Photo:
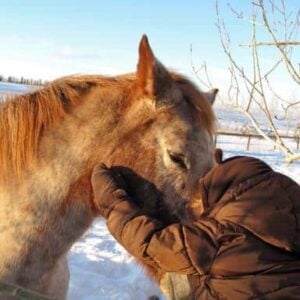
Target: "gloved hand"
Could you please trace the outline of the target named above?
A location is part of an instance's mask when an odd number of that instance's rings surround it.
[[[114,207],[118,202],[128,199],[128,195],[126,189],[126,183],[121,173],[115,169],[109,168],[104,164],[102,163],[95,166],[92,173],[91,180],[92,187],[94,196],[94,203],[96,207],[99,212],[99,214],[107,218]]]
[[[221,164],[223,161],[223,153],[222,149],[218,148],[216,148],[215,151],[214,155],[216,163],[219,164]]]

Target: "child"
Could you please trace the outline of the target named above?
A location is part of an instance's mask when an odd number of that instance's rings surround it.
[[[113,236],[135,257],[154,268],[161,270],[166,276],[162,278],[161,287],[168,274],[177,274],[188,279],[188,292],[185,288],[185,295],[178,296],[174,291],[167,296],[171,299],[227,299],[232,300],[255,299],[300,299],[300,186],[289,178],[272,170],[268,165],[258,159],[247,157],[234,157],[221,163],[200,180],[199,184],[203,213],[197,220],[188,224],[177,223],[167,226],[144,214],[129,196],[130,192],[126,190],[126,177],[102,164],[95,167],[91,178],[94,194],[94,200],[100,214],[106,218],[108,228]]]

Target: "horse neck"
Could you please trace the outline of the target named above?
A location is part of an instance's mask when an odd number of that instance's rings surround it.
[[[82,175],[90,172],[93,165],[108,156],[112,150],[118,128],[118,122],[120,118],[120,114],[118,108],[118,102],[114,100],[121,96],[121,90],[114,91],[103,89],[103,91],[91,92],[83,102],[81,106],[77,108],[61,122],[51,130],[41,141],[40,145],[39,162],[37,168],[39,172],[43,169],[51,169],[57,174],[50,177],[58,184],[68,186],[76,182]]]
[[[32,171],[29,179],[25,181],[25,186],[35,190],[37,195],[43,195],[43,198],[48,199],[52,206],[68,206],[72,205],[77,201],[85,203],[86,206],[91,207],[91,186],[89,181],[92,169],[95,164],[106,159],[111,153],[116,145],[117,136],[120,116],[117,108],[118,104],[117,101],[111,101],[115,98],[119,100],[122,90],[113,92],[108,91],[92,93],[87,96],[90,99],[85,99],[82,105],[75,110],[46,134],[41,140],[40,145],[39,157],[37,163]],[[35,198],[39,202],[41,197],[34,194],[30,198]]]
[[[109,132],[114,131],[117,127],[117,117],[115,107],[104,98],[96,103],[87,99],[84,104],[46,133],[40,142],[39,156],[36,165],[24,177],[22,183],[0,189],[4,198],[0,204],[9,207],[13,206],[8,216],[2,209],[0,213],[0,225],[15,224],[15,231],[5,230],[1,233],[2,246],[0,252],[4,257],[0,265],[0,278],[5,278],[24,285],[28,282],[33,282],[54,266],[58,258],[69,250],[71,246],[84,232],[90,225],[95,216],[91,202],[91,189],[89,181],[92,167],[97,161],[101,161],[107,152],[106,148],[112,144],[113,136],[108,136]],[[7,268],[13,261],[17,268]],[[11,240],[11,243],[5,243],[5,240]]]

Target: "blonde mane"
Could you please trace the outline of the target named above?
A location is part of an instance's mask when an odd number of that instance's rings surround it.
[[[33,92],[22,95],[12,96],[7,96],[4,103],[0,104],[0,141],[1,145],[0,152],[0,164],[1,168],[0,179],[3,179],[9,175],[19,177],[21,172],[36,158],[39,141],[44,131],[57,121],[62,118],[81,102],[85,93],[86,93],[93,87],[98,85],[107,86],[112,86],[125,79],[125,75],[119,79],[113,77],[93,76],[69,76],[53,81],[46,86]]]

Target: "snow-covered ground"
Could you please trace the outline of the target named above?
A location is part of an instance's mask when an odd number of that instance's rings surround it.
[[[156,285],[148,279],[141,268],[136,264],[134,260],[111,236],[107,230],[104,220],[98,219],[88,231],[72,248],[68,257],[71,274],[71,279],[68,300],[147,300],[151,295],[156,295],[163,299]],[[236,155],[249,155],[257,157],[265,161],[269,164],[276,170],[285,174],[300,183],[300,161],[290,165],[284,164],[282,154],[270,147],[265,145],[263,141],[258,141],[252,144],[250,153],[245,151],[245,141],[240,138],[236,139],[231,137],[220,137],[218,140],[218,146],[224,150],[225,157],[230,157]],[[0,83],[0,95],[2,91],[7,92],[23,92],[29,90],[24,86],[12,86]],[[233,122],[233,117],[224,111],[217,111],[222,124]],[[235,119],[239,122],[240,116]]]
[[[32,87],[25,85],[16,84],[14,83],[0,82],[0,95],[3,94],[19,94],[24,93],[30,90]]]

